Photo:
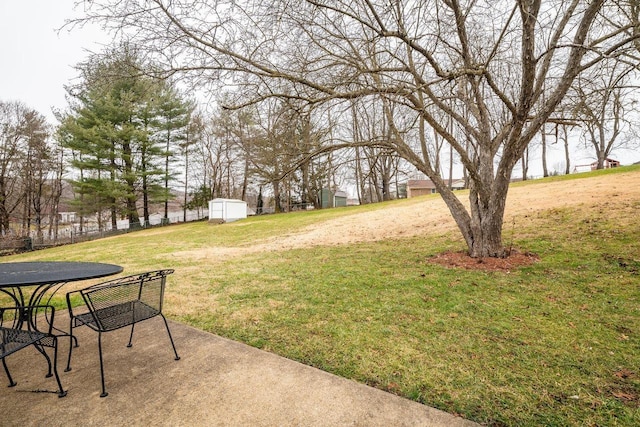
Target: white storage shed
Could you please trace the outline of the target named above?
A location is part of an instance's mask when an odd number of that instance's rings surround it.
[[[245,201],[234,199],[229,199],[217,198],[209,201],[209,221],[220,221],[229,222],[247,218],[247,205]]]

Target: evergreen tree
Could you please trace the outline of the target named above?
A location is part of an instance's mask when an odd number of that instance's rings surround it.
[[[191,102],[186,101],[183,95],[171,84],[166,84],[162,89],[157,108],[157,117],[156,124],[158,133],[157,138],[158,142],[163,144],[164,150],[164,218],[168,221],[168,201],[170,197],[169,183],[174,179],[175,174],[170,167],[171,165],[187,139],[187,130],[190,116],[194,108]]]
[[[140,72],[143,68],[135,52],[126,48],[93,58],[79,67],[83,75],[83,80],[79,87],[69,89],[72,100],[70,112],[63,118],[59,129],[62,145],[73,152],[72,166],[81,172],[73,184],[83,203],[94,205],[98,214],[108,208],[111,218],[111,227],[116,228],[117,217],[126,217],[133,228],[140,222],[138,208],[141,197],[145,224],[149,224],[150,204],[157,202],[168,202],[173,158],[171,154],[174,144],[179,143],[186,127],[186,103],[179,98],[180,94],[166,82],[154,80]]]

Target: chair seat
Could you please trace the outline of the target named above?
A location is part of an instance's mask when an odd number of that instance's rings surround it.
[[[105,332],[115,330],[158,315],[160,311],[148,305],[138,301],[132,301],[111,306],[99,309],[92,313],[85,313],[74,316],[75,326],[76,327],[84,324],[97,331]],[[99,324],[95,323],[97,318]]]
[[[0,349],[0,359],[30,345],[40,341],[42,345],[53,346],[53,339],[46,334],[41,332],[9,328],[4,327],[0,327],[0,334],[1,338]]]
[[[64,397],[67,393],[63,388],[57,370],[57,361],[58,339],[52,332],[55,313],[55,308],[50,305],[35,305],[29,306],[0,307],[0,357],[11,388],[17,384],[12,378],[7,363],[7,356],[29,346],[33,345],[40,352],[47,362],[48,368],[47,377],[55,376],[58,387],[58,397]],[[50,347],[54,349],[53,356],[53,363],[43,347]]]

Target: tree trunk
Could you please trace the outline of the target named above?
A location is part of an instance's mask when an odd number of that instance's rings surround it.
[[[164,218],[168,223],[168,212],[169,182],[169,163],[170,151],[171,131],[171,127],[170,122],[167,126],[167,134],[165,158],[164,184],[165,192],[165,196],[166,198],[164,202]]]
[[[300,168],[302,177],[301,187],[301,209],[305,211],[309,202],[310,185],[309,178],[309,162],[305,162]]]
[[[363,174],[362,169],[362,160],[360,156],[360,147],[355,147],[355,173],[356,187],[357,197],[360,205],[365,203],[364,197],[365,191],[365,186]]]
[[[136,196],[128,196],[126,203],[130,227],[138,228],[140,225],[139,216],[137,211],[136,202]]]
[[[390,175],[389,170],[385,168],[381,173],[382,177],[382,199],[383,201],[387,201],[391,200],[390,193],[391,176]]]
[[[111,198],[110,211],[111,220],[111,224],[112,230],[117,230],[117,217],[116,202],[115,198]]]
[[[6,235],[9,231],[9,216],[8,211],[6,207],[6,197],[7,193],[5,190],[5,182],[4,177],[0,176],[0,236]]]
[[[567,132],[566,125],[563,125],[563,137],[565,160],[565,175],[569,175],[571,173],[570,168],[570,150],[568,137]]]
[[[274,197],[275,209],[275,213],[281,213],[282,209],[280,197],[280,185],[279,181],[274,181],[272,182]]]
[[[139,220],[139,216],[136,203],[137,199],[135,184],[135,180],[133,174],[133,166],[131,145],[127,141],[123,143],[124,179],[126,186],[126,199],[127,219],[128,217],[130,227],[138,228],[140,225]]]
[[[241,196],[241,200],[246,201],[249,175],[250,167],[250,161],[248,157],[246,157],[244,163],[244,172],[243,179]]]
[[[262,190],[262,186],[259,187],[259,192],[257,198],[256,210],[256,214],[260,215],[261,214],[263,213],[263,203]]]
[[[477,192],[472,189],[470,194],[471,206],[471,234],[466,238],[469,249],[469,255],[473,257],[504,257],[508,255],[503,246],[502,239],[502,234],[503,216],[505,204],[505,198],[498,195],[495,191],[489,201],[483,202],[480,198]]]
[[[147,178],[146,175],[143,179],[142,189],[143,193],[143,214],[144,226],[146,227],[150,225],[149,197],[148,190]]]
[[[528,179],[529,156],[529,148],[527,147],[523,153],[522,156],[522,180],[525,181]]]
[[[546,151],[547,151],[546,138],[545,128],[543,125],[541,132],[541,137],[542,157],[543,177],[547,177],[549,176],[547,164],[547,160]]]
[[[187,205],[188,199],[189,165],[189,145],[187,142],[185,145],[185,177],[184,188],[183,211],[183,222],[187,223]],[[244,188],[243,191],[244,194]]]
[[[454,147],[450,146],[449,161],[449,166],[448,183],[449,189],[453,190],[453,148]]]
[[[434,183],[450,211],[467,245],[469,255],[476,258],[491,257],[503,258],[509,255],[503,246],[502,237],[503,219],[512,168],[517,161],[515,157],[511,163],[501,164],[495,177],[493,176],[492,153],[478,152],[479,162],[484,162],[482,176],[477,175],[475,180],[470,180],[469,191],[469,197],[470,207],[468,212],[462,203],[448,186],[447,182],[431,169],[423,168],[422,170]]]

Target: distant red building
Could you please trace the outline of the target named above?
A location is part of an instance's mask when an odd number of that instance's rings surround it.
[[[606,158],[603,165],[604,169],[614,168],[620,166],[620,162],[616,160],[608,158]],[[598,165],[597,161],[590,164],[591,168],[591,170],[596,170]]]

